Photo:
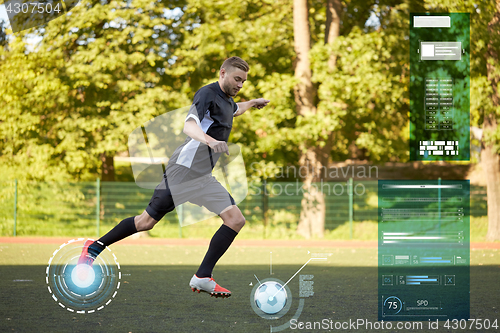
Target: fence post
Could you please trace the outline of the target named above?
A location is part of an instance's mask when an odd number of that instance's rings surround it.
[[[182,231],[183,213],[183,205],[180,205],[176,208],[177,210],[179,222],[179,238],[183,238],[182,235]]]
[[[267,181],[265,178],[263,181],[262,190],[263,196],[262,200],[263,208],[263,222],[264,226],[263,233],[263,239],[267,238],[266,237],[267,217],[268,206],[267,187]]]
[[[349,187],[348,185],[349,191],[349,216],[350,234],[350,238],[352,241],[353,235],[353,178],[349,178]]]
[[[16,236],[17,232],[17,205],[18,187],[18,181],[19,180],[15,179],[15,188],[14,205],[14,223],[13,236]]]
[[[96,183],[96,220],[97,234],[97,238],[101,237],[100,236],[100,178],[97,178]]]

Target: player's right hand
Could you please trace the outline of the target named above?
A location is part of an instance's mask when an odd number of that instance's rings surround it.
[[[213,149],[215,153],[225,153],[228,155],[229,155],[229,151],[227,143],[224,141],[210,141],[212,142],[208,142],[209,147]]]

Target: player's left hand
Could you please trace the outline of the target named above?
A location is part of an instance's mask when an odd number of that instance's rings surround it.
[[[266,106],[270,101],[263,98],[259,98],[254,100],[254,107],[258,109],[260,109]]]

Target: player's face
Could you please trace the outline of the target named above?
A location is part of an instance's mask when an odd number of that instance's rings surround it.
[[[241,69],[235,68],[231,68],[227,71],[223,68],[221,71],[221,88],[227,95],[235,97],[242,87],[244,82],[247,80],[247,73]]]

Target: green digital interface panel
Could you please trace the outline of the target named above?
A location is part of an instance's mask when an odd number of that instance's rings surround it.
[[[470,184],[468,180],[454,181],[447,180],[425,181],[413,181],[379,180],[378,185],[378,282],[379,320],[387,321],[469,319],[470,309]]]
[[[429,161],[454,160],[470,161],[470,17],[469,13],[416,14],[412,13],[410,17],[410,159],[414,161],[423,160]]]

